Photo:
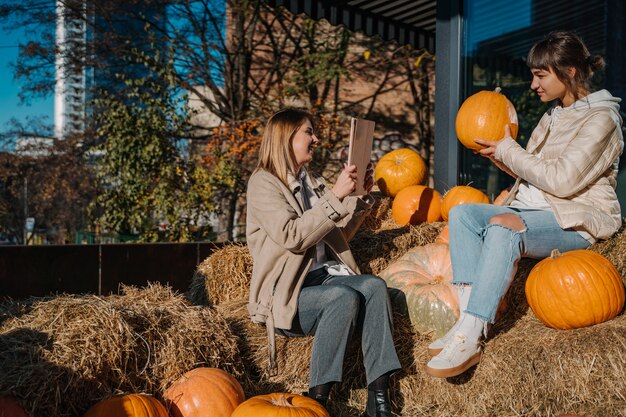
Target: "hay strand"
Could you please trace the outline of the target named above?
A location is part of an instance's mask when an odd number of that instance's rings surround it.
[[[70,416],[81,415],[94,403],[111,395],[124,392],[144,392],[158,396],[174,380],[187,371],[199,366],[219,367],[240,378],[245,377],[238,347],[238,340],[221,314],[213,309],[193,307],[181,296],[160,285],[151,285],[142,289],[124,286],[122,295],[101,297],[91,295],[51,297],[26,301],[25,314],[5,320],[0,329],[0,394],[12,394],[18,397],[34,416]]]
[[[199,265],[195,273],[187,296],[194,305],[216,305],[226,301],[235,300],[248,297],[249,291],[249,284],[252,273],[252,258],[246,245],[238,243],[228,244],[214,252]]]

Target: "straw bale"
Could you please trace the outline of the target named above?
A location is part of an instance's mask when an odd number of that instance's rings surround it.
[[[525,280],[536,261],[525,259],[520,262],[516,277],[507,296],[507,312],[494,327],[491,338],[487,341],[480,365],[466,374],[445,380],[430,377],[422,370],[428,359],[426,348],[432,337],[415,333],[409,326],[397,326],[395,339],[403,369],[394,379],[396,394],[393,399],[396,407],[405,416],[554,416],[565,413],[574,413],[589,417],[626,416],[626,382],[624,378],[626,370],[626,317],[622,314],[610,321],[586,328],[564,331],[548,328],[537,319],[529,308],[524,295]],[[336,390],[333,404],[342,416],[353,416],[345,409],[357,409],[365,403],[366,393],[360,384],[346,389]]]
[[[555,416],[565,413],[575,413],[589,417],[626,416],[626,318],[623,313],[611,321],[582,329],[563,331],[548,328],[535,318],[526,301],[524,290],[526,278],[537,261],[524,258],[519,264],[516,277],[505,301],[505,313],[491,331],[491,337],[486,343],[481,365],[460,377],[444,380],[430,377],[422,370],[428,359],[426,346],[433,338],[431,334],[420,334],[414,331],[406,317],[394,312],[395,331],[394,338],[403,369],[392,379],[394,408],[406,416]],[[267,341],[264,327],[250,323],[245,309],[246,299],[223,304],[219,309],[229,321],[236,321],[247,353],[247,367],[258,381],[255,390],[261,394],[281,390],[293,392],[305,391],[308,386],[309,364],[312,342],[310,337],[291,339],[276,337],[280,375],[271,378],[264,372],[267,365]],[[445,223],[381,230],[357,235],[351,244],[364,269],[368,266],[378,272],[411,247],[405,242],[421,240],[420,244],[430,243]],[[334,388],[329,406],[332,415],[345,417],[356,416],[365,408],[366,392],[360,349],[357,341],[353,341],[348,351],[343,382]],[[601,253],[613,262],[626,282],[625,266],[626,231],[624,227],[612,239],[592,245],[590,249]],[[387,259],[377,259],[377,253],[386,253]]]
[[[355,259],[359,265],[361,272],[366,273],[378,274],[390,264],[412,248],[418,246],[422,246],[433,242],[446,223],[442,222],[434,222],[400,227],[396,225],[387,224],[388,228],[382,228],[374,231],[368,230],[360,230],[355,236],[350,243]]]
[[[203,261],[196,269],[187,296],[194,305],[215,305],[225,301],[247,298],[249,293],[249,284],[252,273],[252,259],[246,244],[230,243],[217,250]]]
[[[102,297],[92,295],[72,296],[67,295],[26,300],[24,314],[7,319],[0,327],[0,394],[12,394],[20,398],[34,416],[80,416],[94,403],[113,394],[125,392],[144,392],[159,396],[166,387],[183,373],[197,366],[216,366],[242,379],[243,367],[238,348],[238,340],[221,314],[213,309],[193,307],[181,296],[160,285],[151,285],[143,289],[124,287],[122,295]]]
[[[626,219],[624,219],[622,226],[618,232],[610,239],[593,244],[589,249],[601,254],[611,261],[622,277],[626,276]]]
[[[395,224],[391,216],[391,208],[393,200],[389,197],[385,196],[379,192],[373,192],[372,194],[375,198],[375,202],[370,212],[361,225],[361,229],[372,231],[383,229],[394,228]]]
[[[433,242],[446,222],[424,223],[414,226],[399,227],[390,218],[390,198],[381,198],[366,220],[368,227],[362,227],[350,243],[356,261],[363,273],[379,273],[391,262],[399,257],[411,248]],[[187,296],[194,305],[218,305],[224,302],[247,298],[249,293],[249,284],[252,274],[252,258],[246,245],[239,243],[229,243],[214,252],[198,266],[192,280]],[[387,219],[373,229],[378,219]]]

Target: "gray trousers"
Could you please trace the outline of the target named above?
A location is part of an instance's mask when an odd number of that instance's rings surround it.
[[[277,329],[277,333],[290,337],[314,335],[314,339],[310,364],[310,387],[328,383],[341,381],[343,364],[347,346],[352,333],[356,330],[360,334],[367,384],[384,375],[401,368],[396,352],[392,336],[392,319],[390,302],[385,281],[373,275],[339,276],[328,275],[324,270],[317,270],[308,275],[299,297],[297,313],[291,330]]]

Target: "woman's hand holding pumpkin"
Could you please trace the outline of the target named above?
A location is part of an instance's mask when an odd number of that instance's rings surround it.
[[[497,148],[502,141],[492,141],[481,139],[475,138],[474,141],[478,144],[485,147],[475,152],[489,159],[501,170],[514,178],[517,178],[517,175],[511,171],[508,167],[501,162],[496,160],[494,156]],[[511,138],[511,134],[510,129],[506,124],[503,139],[507,138]]]
[[[352,165],[348,166],[347,163],[344,167],[331,191],[341,200],[345,197],[352,193],[356,188],[356,182],[357,178],[356,169],[356,165]]]

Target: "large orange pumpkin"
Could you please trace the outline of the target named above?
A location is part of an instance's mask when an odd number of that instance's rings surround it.
[[[402,189],[396,196],[392,204],[392,217],[396,223],[403,226],[409,224],[417,224],[425,222],[434,222],[440,220],[441,216],[441,202],[442,198],[440,193],[433,189],[422,185],[413,185]]]
[[[240,384],[232,375],[218,368],[196,368],[186,373],[169,387],[163,395],[165,402],[172,417],[230,417],[237,406],[245,400],[245,394]]]
[[[407,313],[414,328],[421,333],[434,332],[436,337],[444,335],[458,319],[459,313],[457,289],[451,284],[452,278],[452,270],[448,245],[441,243],[433,243],[422,246],[414,247],[380,273],[390,289],[391,300],[394,307]]]
[[[502,94],[501,95],[499,86],[495,91],[481,91],[467,98],[461,106],[457,114],[456,121],[456,131],[459,141],[466,147],[474,150],[478,150],[484,147],[474,142],[475,138],[497,141],[502,139],[505,132],[505,126],[509,125],[512,138],[516,139],[518,131],[518,122],[516,110],[510,101]]]
[[[125,395],[118,395],[104,400],[97,403],[88,410],[84,417],[169,417],[166,408],[155,398],[149,395],[143,394],[127,394]]]
[[[456,186],[447,191],[443,197],[441,209],[442,219],[447,222],[450,209],[454,206],[469,203],[479,203],[486,204],[490,203],[488,196],[481,191],[471,186]]]
[[[536,264],[528,276],[525,288],[527,300],[534,314],[549,327],[560,329],[570,329],[588,326],[610,320],[622,310],[625,298],[624,286],[616,269],[610,261],[600,254],[587,250],[573,250],[562,254],[555,248],[550,256]]]
[[[282,393],[272,393],[265,395],[258,395],[247,400],[238,406],[232,414],[232,417],[261,417],[265,416],[280,417],[329,417],[328,413],[323,406],[313,399],[296,394]]]
[[[380,189],[385,195],[393,197],[397,195],[399,191],[408,186],[420,184],[423,180],[426,174],[426,164],[420,155],[416,152],[407,148],[400,148],[392,151],[386,154],[380,159],[376,165],[374,173],[376,183]]]
[[[18,401],[15,397],[9,396],[0,396],[0,417],[28,417],[28,413],[26,411]]]

